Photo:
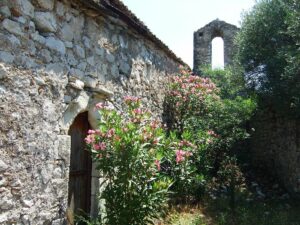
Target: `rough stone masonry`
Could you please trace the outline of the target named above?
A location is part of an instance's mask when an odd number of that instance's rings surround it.
[[[110,98],[116,108],[122,109],[122,97],[127,94],[141,97],[146,106],[158,116],[162,110],[163,90],[169,76],[178,71],[178,67],[185,64],[178,58],[159,40],[118,0],[88,0],[84,1],[70,0],[1,0],[0,5],[0,146],[1,151],[0,166],[0,224],[64,224],[66,216],[71,145],[71,140],[68,131],[76,116],[83,112],[87,112],[90,125],[95,128],[95,118],[94,103]],[[97,192],[97,186],[92,184],[91,213],[98,210],[97,202],[93,200]],[[98,175],[92,172],[92,183],[97,183]]]
[[[234,39],[236,35],[239,30],[239,28],[234,25],[225,22],[217,19],[211,22],[198,30],[194,32],[194,72],[201,75],[201,67],[207,65],[211,65],[212,61],[212,40],[216,37],[221,37],[224,42],[224,66],[228,65],[232,62],[232,58],[234,50]]]

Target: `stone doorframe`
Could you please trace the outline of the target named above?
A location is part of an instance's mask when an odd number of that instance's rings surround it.
[[[61,143],[68,146],[69,146],[69,159],[71,154],[71,149],[70,144],[71,140],[70,136],[67,136],[70,127],[75,119],[80,113],[84,112],[88,112],[88,120],[92,129],[96,129],[98,125],[98,121],[100,117],[98,113],[95,109],[95,104],[105,101],[106,99],[110,99],[113,95],[113,93],[109,91],[104,88],[98,88],[91,92],[81,91],[77,98],[76,98],[70,103],[68,107],[64,113],[60,124],[62,136],[65,137],[61,140],[65,140],[69,143]],[[99,192],[99,185],[101,177],[99,173],[96,169],[96,165],[92,162],[91,181],[91,198],[90,215],[93,217],[97,217],[99,210],[99,205],[98,201],[97,196]],[[68,169],[70,166],[70,160],[68,161]],[[68,194],[65,200],[67,203]],[[66,215],[68,218],[68,209]],[[65,172],[69,173],[69,169]]]

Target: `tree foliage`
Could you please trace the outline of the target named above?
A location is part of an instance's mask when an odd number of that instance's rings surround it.
[[[244,15],[241,29],[237,37],[237,60],[244,69],[248,87],[256,93],[257,93],[261,104],[269,107],[282,114],[287,114],[298,118],[300,110],[300,50],[300,36],[299,32],[300,24],[300,2],[297,0],[262,0],[256,4],[252,10]]]

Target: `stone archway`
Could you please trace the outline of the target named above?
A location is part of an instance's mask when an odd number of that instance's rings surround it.
[[[90,214],[91,206],[91,190],[92,168],[92,160],[89,152],[87,151],[86,146],[84,139],[87,135],[87,131],[90,129],[90,125],[88,121],[88,112],[84,112],[77,115],[77,116],[70,127],[68,134],[71,136],[71,152],[70,163],[69,180],[68,201],[68,205],[69,213],[73,215],[72,218],[75,215]]]
[[[200,68],[204,65],[211,65],[212,51],[212,40],[216,37],[221,37],[224,42],[224,65],[225,67],[232,62],[232,58],[234,47],[234,40],[236,33],[240,30],[235,25],[229,24],[223,21],[216,19],[202,28],[194,32],[194,72],[199,74],[201,73]]]

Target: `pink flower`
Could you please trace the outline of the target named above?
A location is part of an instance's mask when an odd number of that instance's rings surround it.
[[[104,103],[102,102],[100,102],[96,104],[95,107],[95,108],[99,110],[99,109],[103,109],[104,107]]]
[[[127,103],[138,102],[140,101],[140,98],[132,96],[126,96],[124,97],[125,103],[129,104]]]
[[[133,110],[134,113],[138,115],[141,115],[143,112],[141,108],[137,108]]]
[[[185,158],[193,155],[192,152],[180,150],[177,150],[176,153],[176,162],[177,164],[185,160]]]
[[[190,147],[194,145],[190,142],[185,140],[181,140],[183,141],[180,141],[179,145],[180,147],[185,146]]]
[[[161,170],[160,161],[156,159],[155,161],[155,165],[156,165],[158,171],[160,171]]]
[[[90,144],[94,142],[95,141],[95,137],[94,134],[92,134],[88,135],[85,139],[85,142],[88,144]]]
[[[101,143],[95,144],[93,145],[93,149],[98,150],[96,151],[101,150],[105,150],[106,148],[106,144],[103,142],[99,142]]]
[[[110,138],[115,134],[115,129],[114,128],[110,129],[107,133],[107,137]]]
[[[218,135],[212,130],[210,130],[206,132],[208,133],[208,134],[214,137],[218,137]]]
[[[177,164],[185,160],[185,156],[184,158],[185,152],[182,150],[177,150],[176,153],[176,162]]]
[[[88,134],[95,134],[97,132],[94,130],[90,130],[92,129],[88,130]]]
[[[158,139],[154,139],[153,141],[153,145],[157,145],[159,142],[159,140]]]

